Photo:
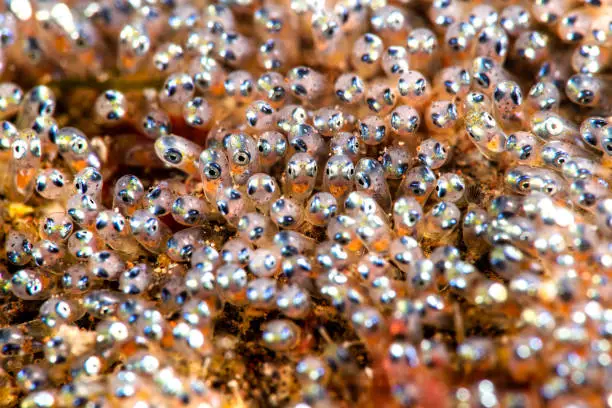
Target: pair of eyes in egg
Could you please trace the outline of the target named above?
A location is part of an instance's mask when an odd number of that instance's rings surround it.
[[[13,158],[16,160],[21,160],[27,157],[29,151],[33,157],[40,157],[42,151],[40,143],[38,140],[34,140],[29,143],[25,141],[17,141],[13,143]]]
[[[109,225],[109,220],[114,230],[119,232],[124,230],[125,228],[125,220],[121,218],[117,217],[114,217],[110,220],[103,218],[99,218],[97,219],[95,224],[96,230],[100,231],[104,229]]]
[[[55,221],[51,218],[47,218],[43,225],[43,229],[46,233],[50,235],[54,233],[54,231],[59,230],[64,230],[71,231],[72,229],[72,223],[68,221],[63,223],[58,223],[57,225]]]
[[[347,163],[348,170],[347,168],[346,172],[348,175],[349,177],[353,177],[354,173],[355,175],[355,170],[353,165],[352,167],[352,161],[351,163]],[[328,177],[330,177],[332,176],[332,172],[331,168],[327,167],[325,172]],[[344,172],[340,172],[343,174],[344,174]]]
[[[600,141],[602,147],[606,153],[611,154],[612,154],[612,138],[605,138]],[[590,133],[583,133],[583,138],[589,145],[597,147],[598,141],[597,139],[592,133],[588,132]]]
[[[518,178],[514,184],[520,191],[526,192],[530,191],[531,187],[531,181],[533,177],[527,175],[523,175]],[[553,185],[554,182],[549,180],[545,180],[545,189],[544,187],[545,192],[549,194],[553,194],[556,190],[556,186]]]
[[[282,155],[286,152],[286,143],[285,139],[281,139],[272,143],[268,140],[263,139],[259,139],[258,144],[258,151],[265,156],[270,155],[273,151],[277,154]]]
[[[168,148],[164,153],[164,159],[170,163],[174,165],[179,165],[183,160],[183,155],[178,149],[174,148]],[[240,150],[234,153],[232,157],[233,162],[238,165],[248,165],[251,161],[251,156],[249,152]],[[220,170],[220,165],[216,167]]]
[[[299,173],[297,169],[302,166],[299,165],[301,164],[295,163],[291,163],[287,168],[287,174],[292,177],[297,177]],[[316,163],[312,163],[312,166],[308,165],[306,170],[308,170],[307,175],[313,177],[317,174],[318,170],[318,167]]]

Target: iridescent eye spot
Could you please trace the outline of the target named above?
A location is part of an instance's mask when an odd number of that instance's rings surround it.
[[[170,163],[175,165],[180,164],[183,158],[182,153],[177,149],[173,148],[169,148],[165,150],[163,158],[168,161]]]
[[[245,166],[249,164],[251,160],[251,157],[249,153],[245,151],[239,151],[233,154],[233,161],[237,164],[241,166]]]
[[[222,171],[221,167],[216,163],[212,163],[208,165],[207,165],[204,171],[206,178],[210,180],[214,180],[218,179],[221,175]]]

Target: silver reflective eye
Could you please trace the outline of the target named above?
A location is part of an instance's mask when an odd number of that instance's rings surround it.
[[[218,179],[221,175],[222,171],[221,167],[216,163],[213,163],[206,165],[203,173],[208,180],[214,180]]]
[[[249,153],[245,151],[238,151],[234,153],[233,157],[233,161],[237,164],[243,166],[247,165],[251,162],[251,157]]]
[[[168,161],[170,163],[175,165],[179,164],[182,160],[182,155],[180,151],[174,148],[168,148],[164,153],[164,159]]]

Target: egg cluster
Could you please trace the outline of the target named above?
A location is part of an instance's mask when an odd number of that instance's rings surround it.
[[[0,406],[30,408],[307,407],[612,407],[612,79],[612,4],[607,0],[223,0],[219,2],[156,0],[5,0],[0,9],[0,243]]]

